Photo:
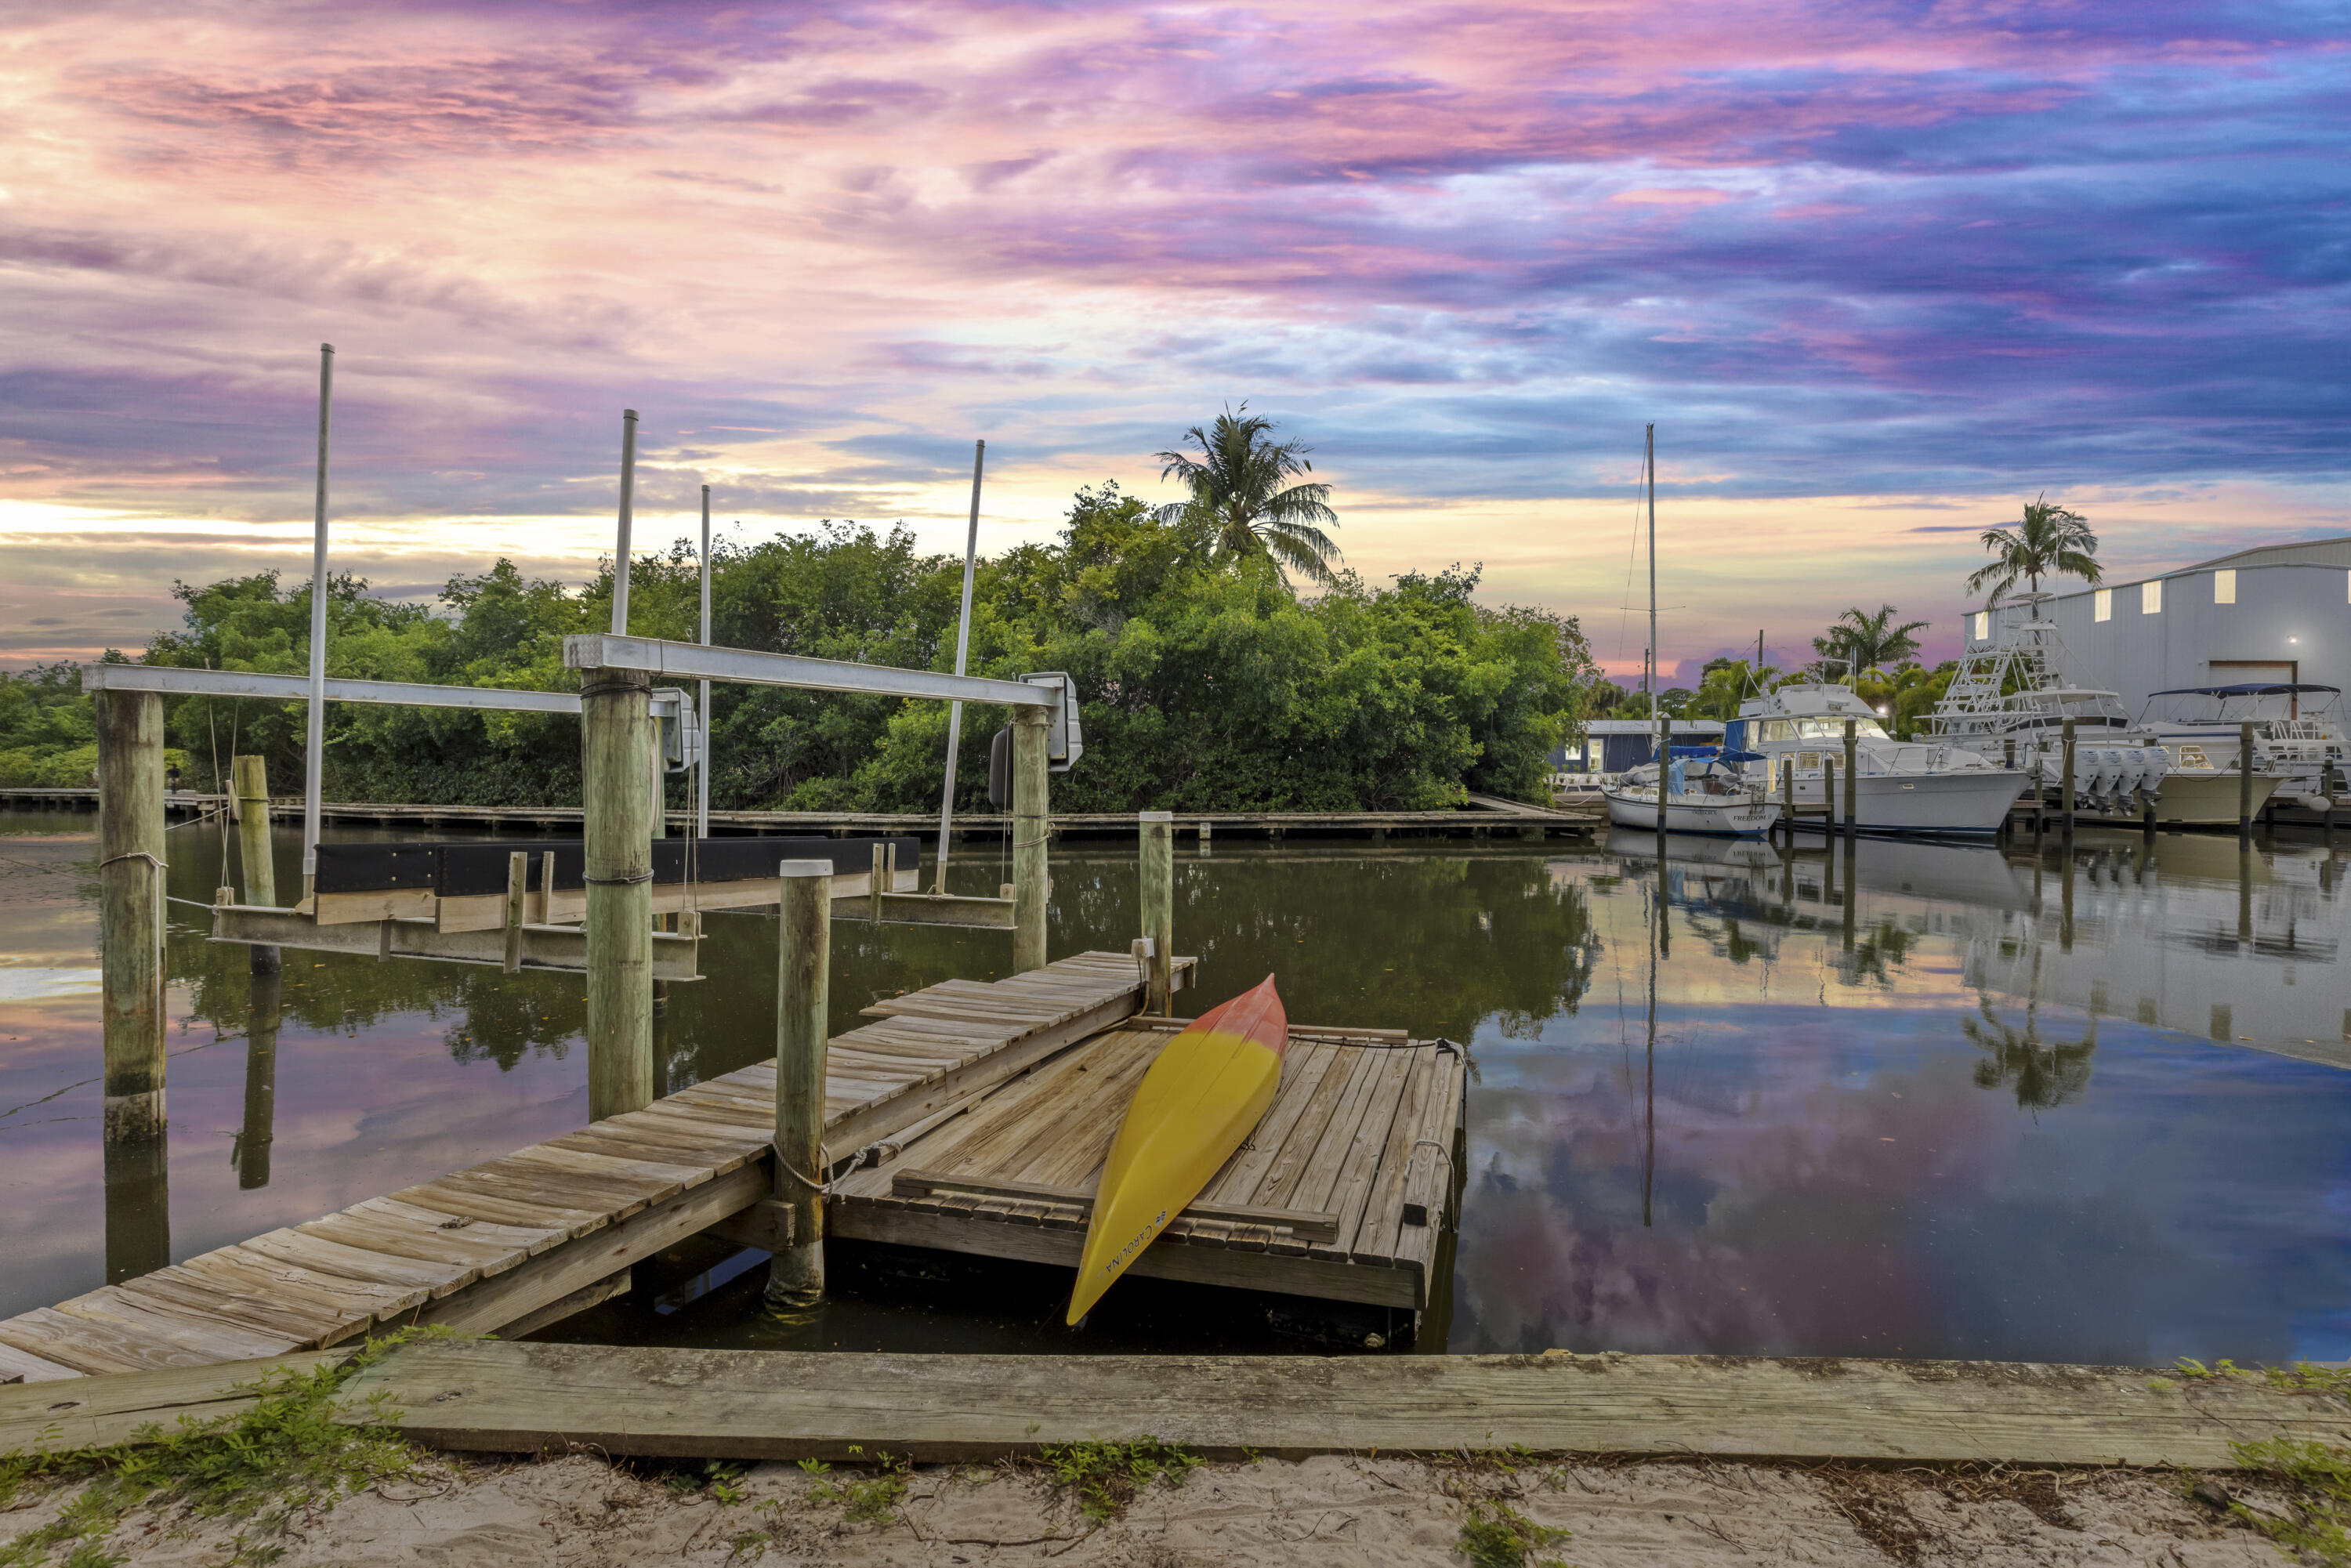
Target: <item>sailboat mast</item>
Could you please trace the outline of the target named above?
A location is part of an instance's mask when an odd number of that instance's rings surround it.
[[[1646,427],[1645,454],[1647,490],[1647,532],[1649,593],[1648,661],[1645,673],[1645,688],[1654,731],[1657,716],[1658,658],[1656,569],[1654,423]]]

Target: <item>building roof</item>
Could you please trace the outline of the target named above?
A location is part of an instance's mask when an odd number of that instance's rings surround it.
[[[1585,727],[1588,733],[1596,736],[1654,735],[1656,726],[1655,720],[1644,718],[1629,719],[1603,719],[1587,721]],[[1676,717],[1673,721],[1675,734],[1723,733],[1724,721],[1709,718]]]
[[[2092,586],[2047,594],[2051,601],[2083,597],[2100,589],[2113,590],[2130,587],[2147,581],[2211,570],[2286,566],[2308,566],[2351,570],[2351,535],[2333,538],[2255,547],[2201,562],[2135,579],[2112,580]],[[2015,595],[2003,598],[2003,606],[2022,601],[2026,596]]]
[[[2311,565],[2351,568],[2351,535],[2334,538],[2252,548],[2186,568],[2182,571],[2208,570],[2216,569],[2291,565]]]

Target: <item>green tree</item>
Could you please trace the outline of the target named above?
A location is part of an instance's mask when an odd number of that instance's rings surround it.
[[[1338,522],[1328,503],[1330,486],[1318,482],[1290,483],[1312,468],[1303,444],[1271,441],[1272,421],[1248,414],[1246,402],[1237,410],[1227,409],[1206,429],[1196,426],[1186,433],[1200,456],[1176,450],[1162,451],[1163,480],[1174,476],[1187,488],[1190,498],[1160,508],[1160,520],[1172,524],[1186,517],[1207,525],[1217,560],[1235,562],[1265,561],[1318,585],[1330,585],[1340,549],[1323,530]]]
[[[1814,639],[1813,645],[1824,663],[1846,664],[1850,676],[1876,672],[1881,666],[1915,658],[1920,649],[1913,632],[1926,629],[1929,623],[1920,620],[1895,624],[1896,608],[1890,602],[1873,614],[1855,606],[1844,612],[1823,637]]]
[[[1987,528],[1980,537],[1980,543],[1996,558],[1970,576],[1965,586],[1971,594],[1991,586],[1987,605],[1994,605],[2023,578],[2036,595],[2043,578],[2061,574],[2074,575],[2095,586],[2103,577],[2095,555],[2098,545],[2084,517],[2058,504],[2046,503],[2044,495],[2024,507],[2022,520],[2011,528]]]

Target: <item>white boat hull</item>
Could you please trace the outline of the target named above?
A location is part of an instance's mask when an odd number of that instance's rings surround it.
[[[1747,798],[1687,795],[1668,798],[1666,822],[1669,833],[1734,837],[1763,836],[1779,819],[1778,803]],[[1604,788],[1610,821],[1618,826],[1654,831],[1658,825],[1654,790],[1629,794]]]
[[[2157,794],[2156,819],[2159,824],[2189,825],[2234,825],[2239,818],[2240,778],[2235,772],[2186,773],[2177,771],[2165,776]],[[2256,773],[2252,776],[2252,808],[2257,818],[2283,781],[2277,776]],[[2142,818],[2077,810],[2077,820],[2102,821],[2137,823]]]
[[[1865,833],[1933,835],[1988,835],[1997,832],[2027,784],[2023,773],[2005,770],[1968,770],[1936,773],[1863,775],[1854,781],[1855,826]],[[1844,825],[1845,781],[1840,778],[1832,806],[1838,828]],[[1810,801],[1817,806],[1821,797],[1818,778],[1797,782],[1800,803],[1806,800],[1805,784],[1811,784]],[[1800,817],[1801,825],[1816,829],[1826,824],[1822,815]]]

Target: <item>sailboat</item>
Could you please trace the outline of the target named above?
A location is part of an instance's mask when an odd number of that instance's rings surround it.
[[[1624,827],[1711,836],[1761,837],[1777,821],[1780,807],[1769,798],[1768,777],[1751,768],[1760,756],[1711,747],[1673,747],[1666,723],[1658,719],[1655,682],[1657,646],[1656,627],[1655,426],[1648,425],[1645,447],[1645,476],[1648,506],[1649,644],[1644,664],[1643,691],[1659,742],[1656,759],[1603,781],[1601,789],[1611,822]]]

